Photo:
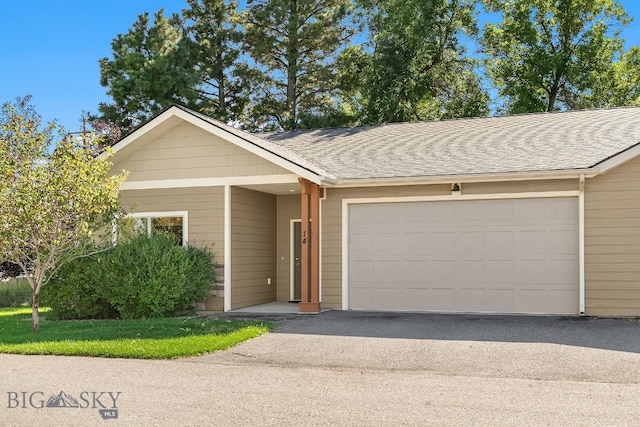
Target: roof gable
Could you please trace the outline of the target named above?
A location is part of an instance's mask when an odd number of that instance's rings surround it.
[[[227,141],[232,144],[293,173],[319,184],[323,179],[332,180],[332,175],[306,160],[302,157],[286,148],[226,125],[215,120],[181,107],[173,106],[163,112],[121,140],[112,147],[116,157],[115,162],[121,161],[117,157],[126,157],[135,151],[137,144],[146,144],[182,123],[187,122]]]

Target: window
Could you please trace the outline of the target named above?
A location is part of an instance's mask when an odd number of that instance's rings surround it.
[[[187,212],[147,212],[135,213],[125,219],[124,224],[126,230],[139,230],[147,233],[149,236],[155,233],[165,233],[175,237],[177,242],[183,246],[186,246],[188,239],[188,229]]]

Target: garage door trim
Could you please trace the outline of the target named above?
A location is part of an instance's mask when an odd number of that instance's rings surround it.
[[[342,200],[342,310],[350,310],[350,285],[349,281],[350,273],[349,241],[350,205],[355,204],[372,204],[395,203],[453,201],[492,200],[542,198],[578,197],[578,228],[579,240],[578,244],[579,280],[579,314],[585,314],[585,282],[584,229],[584,182],[581,178],[579,190],[571,191],[539,192],[504,193],[482,194],[471,194],[467,195],[454,193],[450,195],[432,196],[389,197],[371,198],[350,198]]]

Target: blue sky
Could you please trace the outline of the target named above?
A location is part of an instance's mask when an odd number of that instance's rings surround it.
[[[32,101],[45,121],[56,120],[69,131],[80,130],[81,111],[97,112],[98,103],[108,101],[106,89],[100,86],[98,59],[111,55],[110,42],[117,34],[126,33],[138,15],[146,11],[154,12],[161,8],[167,13],[178,12],[185,7],[185,0],[112,0],[105,2],[86,0],[3,0],[0,9],[0,27],[4,31],[0,41],[0,102],[11,101],[17,97],[29,94],[33,95]],[[635,21],[624,30],[623,35],[628,45],[640,45],[640,0],[621,0],[628,13]]]

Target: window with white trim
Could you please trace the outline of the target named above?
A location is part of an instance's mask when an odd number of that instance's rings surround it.
[[[186,247],[188,240],[188,214],[185,210],[178,212],[143,212],[135,213],[125,218],[123,224],[126,230],[132,230],[145,232],[150,236],[156,233],[164,233],[175,237],[177,243]]]

